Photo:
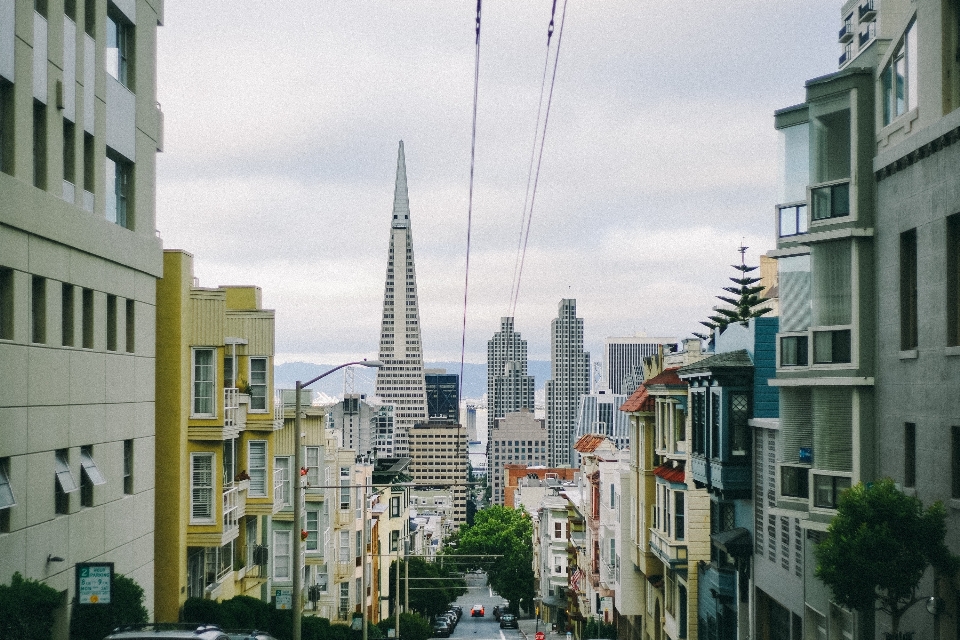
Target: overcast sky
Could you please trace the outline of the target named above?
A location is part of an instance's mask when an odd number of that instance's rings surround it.
[[[470,0],[325,1],[224,3],[168,0],[159,34],[158,92],[165,118],[164,152],[158,156],[157,222],[165,247],[189,250],[201,285],[252,284],[262,286],[264,305],[276,310],[276,360],[337,363],[360,357],[376,358],[399,139],[405,147],[425,361],[460,360],[473,90],[475,3]],[[803,82],[837,68],[839,0],[569,0],[515,328],[528,340],[530,359],[549,359],[549,326],[561,298],[576,297],[588,347],[599,360],[603,338],[613,335],[689,336],[709,313],[745,241],[749,263],[774,246],[773,208],[778,199],[778,137],[773,128],[773,110],[804,101]],[[485,362],[486,347],[509,303],[545,54],[551,0],[486,0],[483,7],[466,361]],[[564,0],[558,0],[555,48]]]

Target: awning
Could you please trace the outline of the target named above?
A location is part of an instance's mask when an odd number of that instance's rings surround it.
[[[732,556],[738,558],[750,555],[753,549],[750,533],[747,529],[740,527],[711,535],[711,539],[714,544],[721,549]]]

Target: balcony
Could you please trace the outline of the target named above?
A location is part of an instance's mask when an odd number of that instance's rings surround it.
[[[650,547],[652,552],[659,557],[662,562],[669,565],[673,569],[685,568],[687,565],[687,547],[685,542],[679,542],[668,539],[659,531],[652,529],[650,539]]]
[[[727,460],[708,458],[701,454],[694,454],[691,458],[691,473],[696,482],[727,492],[748,492],[752,486],[751,465],[750,457],[745,455],[732,456]]]
[[[842,67],[851,57],[850,52],[848,51],[844,51],[839,57],[838,65]]]
[[[850,41],[853,37],[853,33],[852,24],[846,21],[839,31],[839,43],[846,43]]]
[[[234,485],[224,491],[222,496],[223,504],[223,530],[225,535],[229,531],[238,531],[238,522],[240,517],[239,510],[240,487]]]
[[[284,410],[285,406],[283,400],[281,391],[277,391],[274,396],[273,413],[273,426],[274,430],[279,430],[283,428],[284,424]]]
[[[273,503],[274,501],[273,513],[276,514],[283,508],[285,503],[284,498],[284,484],[285,478],[284,469],[280,468],[275,468],[273,474]]]
[[[863,49],[873,38],[873,34],[872,30],[865,30],[859,34],[858,39],[858,48]]]
[[[238,429],[239,395],[239,390],[235,387],[224,388],[224,430],[232,430]]]
[[[188,425],[188,437],[193,440],[226,440],[238,437],[244,429],[244,421],[239,406],[239,391],[235,388],[225,388],[223,395],[223,405],[217,415],[193,417]],[[218,419],[218,415],[223,417],[222,424]]]
[[[877,13],[875,5],[875,0],[867,0],[858,6],[858,17],[860,22],[871,21],[875,19]]]

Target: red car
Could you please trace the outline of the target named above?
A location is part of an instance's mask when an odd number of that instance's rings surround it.
[[[472,607],[471,612],[471,617],[484,617],[484,608],[482,604],[477,604]]]

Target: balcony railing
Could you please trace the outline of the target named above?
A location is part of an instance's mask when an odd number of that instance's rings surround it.
[[[687,547],[685,542],[679,542],[672,541],[663,536],[659,531],[651,530],[650,544],[651,550],[665,562],[669,563],[671,566],[680,565],[686,565],[687,561]]]
[[[237,529],[239,517],[239,497],[240,491],[238,486],[232,486],[223,492],[223,527],[224,533]]]
[[[283,428],[284,424],[284,404],[281,391],[276,391],[274,397],[273,411],[274,417],[274,429],[279,430]]]
[[[860,21],[866,21],[873,20],[876,15],[875,0],[867,0],[858,6],[858,16]]]
[[[848,22],[843,25],[839,31],[839,40],[842,44],[851,40],[853,36],[852,24]]]
[[[236,429],[238,424],[237,420],[237,416],[239,409],[239,390],[235,387],[229,387],[224,389],[224,429]]]
[[[283,468],[276,468],[273,473],[273,498],[275,509],[281,509],[285,503],[284,498],[284,486],[285,476]]]

